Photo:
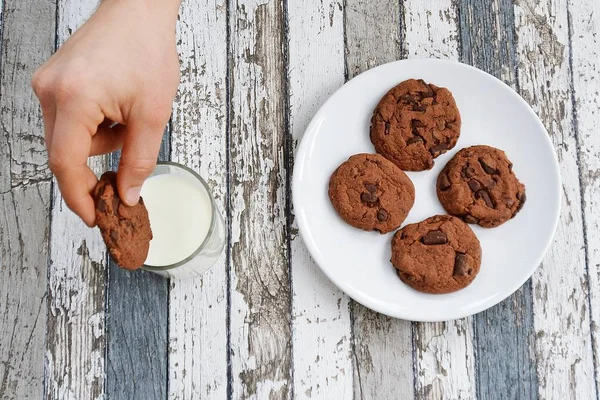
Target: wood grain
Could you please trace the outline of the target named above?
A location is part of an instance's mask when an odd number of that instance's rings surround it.
[[[477,391],[479,399],[494,399],[501,393],[510,399],[526,399],[537,398],[537,378],[533,356],[533,318],[531,281],[528,281],[520,290],[498,305],[474,316],[475,338],[475,352],[477,356]],[[461,48],[461,61],[475,66],[497,77],[516,89],[516,71],[514,25],[514,12],[511,0],[477,1],[460,0],[459,5]]]
[[[0,43],[0,268],[3,277],[0,284],[0,398],[8,400],[37,399],[43,397],[43,362],[47,301],[45,297],[49,231],[49,215],[51,188],[43,141],[43,128],[39,106],[30,86],[31,76],[35,70],[52,52],[54,47],[55,5],[50,3],[11,1],[0,2],[3,9],[0,13],[0,31],[2,39]],[[25,28],[27,36],[22,33]]]
[[[223,0],[205,0],[194,2],[183,2],[180,11],[180,19],[177,29],[181,76],[180,86],[173,109],[172,124],[172,159],[201,173],[208,183],[226,222],[228,197],[227,188],[227,40],[227,3]],[[214,266],[200,277],[193,279],[171,281],[169,321],[169,399],[223,399],[227,397],[227,362],[228,358],[227,327],[228,259],[224,253]]]
[[[106,253],[104,244],[97,229],[89,229],[66,207],[56,184],[53,188],[52,232],[50,246],[50,268],[48,276],[48,323],[46,361],[46,399],[62,398],[71,399],[101,399],[104,395],[106,337],[105,332],[105,305]],[[97,6],[97,1],[88,1],[60,0],[58,4],[57,21],[57,44],[62,44],[91,14]],[[107,157],[96,157],[89,160],[89,164],[96,173],[102,173],[108,166]]]
[[[108,347],[106,357],[106,396],[111,399],[138,399],[142,400],[165,399],[167,391],[168,307],[168,280],[154,273],[140,270],[134,272],[121,269],[113,261],[109,260],[107,299],[108,316],[107,321]]]
[[[0,398],[9,400],[38,399],[43,396],[43,357],[44,351],[46,298],[45,293],[48,236],[49,230],[48,216],[50,189],[50,182],[41,182],[36,184],[19,186],[0,193],[0,271],[3,276],[0,287]],[[0,157],[0,162],[6,161]]]
[[[455,398],[466,399],[475,398],[475,365],[473,345],[473,318],[466,318],[461,320],[444,323],[415,323],[414,327],[416,396],[421,399]],[[438,1],[434,3],[426,3],[417,0],[405,1],[405,49],[408,57],[431,57],[458,60],[460,49],[457,10],[452,0]]]
[[[520,92],[539,115],[548,130],[557,152],[563,184],[561,217],[555,239],[544,261],[532,278],[535,339],[534,347],[539,385],[539,398],[544,399],[570,399],[574,398],[591,399],[596,397],[590,329],[589,298],[586,269],[576,135],[573,106],[570,89],[572,71],[569,64],[570,50],[568,32],[567,5],[565,0],[553,1],[521,0],[515,6],[515,24],[517,36],[516,49]]]
[[[590,304],[591,332],[595,367],[596,399],[599,395],[600,369],[599,353],[600,349],[600,334],[598,330],[600,322],[600,265],[600,138],[597,132],[600,125],[599,101],[600,83],[600,3],[594,0],[570,1],[568,3],[571,50],[571,61],[573,84],[573,98],[576,115],[575,119],[577,136],[577,144],[580,161],[580,176],[583,205],[584,238],[587,250],[586,257]]]
[[[263,1],[235,0],[230,2],[230,71],[231,93],[230,171],[231,283],[231,306],[230,323],[232,396],[237,399],[286,399],[292,397],[291,356],[291,302],[288,258],[286,204],[287,200],[286,139],[286,102],[287,90],[284,59],[284,8],[280,1]]]
[[[351,343],[351,327],[349,311],[349,299],[326,278],[311,258],[298,232],[295,222],[292,227],[291,254],[293,293],[292,327],[293,335],[294,394],[296,399],[349,399],[353,397]],[[289,48],[288,76],[290,89],[289,106],[291,137],[296,147],[313,115],[325,100],[344,83],[344,49],[343,6],[341,1],[302,0],[288,3]]]
[[[355,365],[354,378],[354,397],[358,399],[403,398],[412,398],[414,393],[413,376],[412,334],[410,322],[390,318],[374,312],[359,304],[351,301],[351,310],[353,321],[353,356]],[[345,4],[345,21],[346,67],[348,80],[368,69],[384,63],[402,58],[401,9],[396,1],[375,2],[363,0],[347,0]]]

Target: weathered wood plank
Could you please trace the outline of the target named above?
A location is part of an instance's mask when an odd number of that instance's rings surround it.
[[[156,274],[145,271],[127,271],[118,267],[113,260],[109,259],[107,302],[108,317],[106,323],[108,338],[106,361],[106,396],[111,399],[138,399],[142,400],[163,399],[167,398],[168,302],[168,280]]]
[[[353,321],[353,356],[355,364],[354,379],[354,397],[358,399],[401,398],[413,398],[414,389],[411,322],[393,319],[374,312],[352,301],[351,310]],[[401,18],[402,10],[397,1],[374,2],[365,0],[346,0],[345,5],[345,18],[346,68],[349,79],[368,69],[384,63],[402,58],[402,23]]]
[[[194,2],[182,2],[178,27],[178,45],[182,76],[179,91],[175,100],[172,119],[172,156],[174,161],[181,163],[199,172],[207,180],[226,223],[227,197],[227,41],[227,5],[225,0],[205,0]],[[200,277],[187,280],[172,280],[170,293],[169,328],[169,399],[223,399],[227,397],[227,265],[225,253],[214,266]]]
[[[66,207],[56,185],[54,185],[50,253],[50,264],[48,278],[48,322],[46,364],[46,399],[53,399],[101,399],[104,395],[105,361],[106,338],[105,331],[105,307],[106,251],[98,230],[89,229]],[[91,14],[99,2],[95,0],[86,1],[60,0],[58,4],[57,41],[60,46]],[[90,160],[90,166],[98,173],[103,172],[108,165],[107,157],[97,157]]]
[[[500,304],[475,316],[475,340],[477,359],[477,390],[479,399],[493,399],[500,393],[510,399],[528,399],[537,398],[537,377],[533,355],[530,350],[533,345],[533,321],[531,281],[528,281],[520,290]],[[468,63],[496,76],[516,89],[516,73],[514,31],[514,12],[511,0],[477,1],[460,0],[459,6],[461,45],[461,61]]]
[[[300,237],[296,233],[291,240],[291,252],[293,292],[293,309],[292,313],[294,382],[295,399],[349,399],[353,397],[351,343],[351,325],[349,311],[349,299],[322,274],[310,256]],[[288,74],[290,90],[289,105],[291,136],[295,146],[302,136],[311,118],[325,99],[344,83],[344,47],[343,8],[342,1],[303,0],[288,2],[289,50]],[[297,230],[295,222],[292,229]]]
[[[473,343],[473,318],[465,319],[443,323],[415,323],[414,326],[416,396],[421,399],[455,398],[468,399],[475,397],[475,373]],[[426,3],[417,0],[405,1],[405,49],[408,57],[430,57],[459,60],[459,42],[457,10],[452,0],[448,0]]]
[[[49,231],[48,212],[50,205],[50,182],[42,182],[31,185],[19,186],[0,193],[0,270],[3,276],[0,286],[0,398],[9,400],[38,399],[43,396],[43,363],[45,328],[46,290],[47,243]],[[0,157],[2,163],[8,161]]]
[[[577,111],[576,118],[580,164],[580,178],[582,187],[584,215],[585,241],[587,248],[587,268],[590,302],[591,331],[593,342],[595,369],[596,396],[599,397],[600,367],[600,334],[598,330],[600,323],[600,267],[600,137],[597,130],[600,125],[599,101],[600,79],[600,2],[593,0],[568,1],[572,61],[571,59],[574,96],[574,105]]]
[[[0,284],[0,398],[9,400],[38,399],[43,396],[43,364],[47,301],[45,296],[46,286],[51,186],[44,148],[41,114],[38,103],[30,87],[31,76],[37,67],[52,54],[54,47],[55,5],[48,2],[28,3],[8,0],[0,3],[1,35],[0,52],[0,271],[3,277]]]
[[[579,175],[577,160],[577,145],[573,106],[570,90],[572,72],[569,65],[570,51],[568,33],[567,2],[563,0],[555,1],[521,0],[515,4],[516,48],[520,92],[539,114],[550,134],[558,155],[563,185],[563,199],[560,220],[556,237],[544,261],[532,278],[533,292],[534,326],[536,339],[534,347],[539,385],[539,397],[543,399],[563,399],[572,398],[591,399],[596,397],[590,330],[588,281],[586,271]]]
[[[347,77],[349,79],[373,67],[402,58],[402,52],[403,26],[401,21],[402,5],[403,1],[383,0],[376,3],[366,0],[346,0],[344,9],[345,21],[345,46]]]
[[[232,394],[234,398],[253,399],[286,399],[292,397],[291,356],[291,295],[288,262],[288,233],[286,213],[287,181],[286,158],[286,100],[287,93],[284,58],[284,9],[280,0],[265,1],[235,0],[230,2],[230,64],[231,102],[230,163],[231,263],[230,300],[231,304],[230,325]]]

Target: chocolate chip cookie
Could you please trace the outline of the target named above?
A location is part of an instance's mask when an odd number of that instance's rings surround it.
[[[448,213],[460,217],[467,223],[478,224],[483,227],[489,228],[498,226],[512,218],[520,211],[526,201],[525,187],[517,178],[512,170],[512,164],[503,151],[489,146],[479,145],[460,150],[447,164],[438,176],[437,183],[437,194],[441,203]]]
[[[403,170],[418,171],[431,169],[434,164],[434,159],[455,146],[460,135],[461,117],[452,94],[448,89],[429,84],[422,80],[409,79],[392,88],[380,101],[374,111],[371,121],[370,138],[377,152],[385,156]]]
[[[351,157],[337,168],[330,178],[328,194],[332,204],[337,212],[346,222],[355,227],[368,231],[378,231],[383,234],[397,229],[405,219],[414,203],[415,193],[413,183],[404,172],[391,162],[379,154],[358,154]]]
[[[416,290],[422,292],[436,294],[450,293],[461,289],[469,285],[475,278],[479,271],[481,262],[481,249],[479,241],[469,226],[456,217],[445,215],[437,215],[415,224],[410,224],[404,227],[395,234],[392,241],[392,256],[391,261],[402,281]]]
[[[141,197],[138,204],[132,207],[126,205],[122,203],[117,191],[116,172],[108,171],[102,175],[94,190],[96,222],[111,256],[120,267],[131,270],[141,267],[146,259],[152,234],[147,210]]]

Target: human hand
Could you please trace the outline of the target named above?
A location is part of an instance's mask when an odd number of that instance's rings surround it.
[[[180,0],[104,0],[93,16],[33,75],[32,86],[41,103],[50,168],[56,178],[65,202],[87,225],[93,226],[95,221],[94,202],[90,194],[97,182],[96,176],[86,163],[89,156],[104,154],[123,148],[118,171],[118,188],[120,196],[127,205],[135,205],[138,201],[142,183],[154,169],[164,129],[169,119],[179,80],[179,67],[175,38],[175,27]],[[119,123],[111,128],[112,123]]]

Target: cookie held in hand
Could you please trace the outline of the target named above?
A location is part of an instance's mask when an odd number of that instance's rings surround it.
[[[146,260],[152,235],[148,213],[141,197],[137,205],[130,207],[123,203],[118,195],[116,173],[112,171],[104,173],[94,189],[93,195],[95,202],[96,223],[101,231],[102,237],[112,257],[119,266],[125,269],[132,270],[140,268]]]
[[[351,157],[337,168],[330,178],[328,194],[332,204],[341,218],[354,227],[368,231],[378,231],[383,234],[390,232],[398,228],[406,218],[414,203],[415,197],[414,185],[405,173],[390,161],[378,154],[358,154]]]

